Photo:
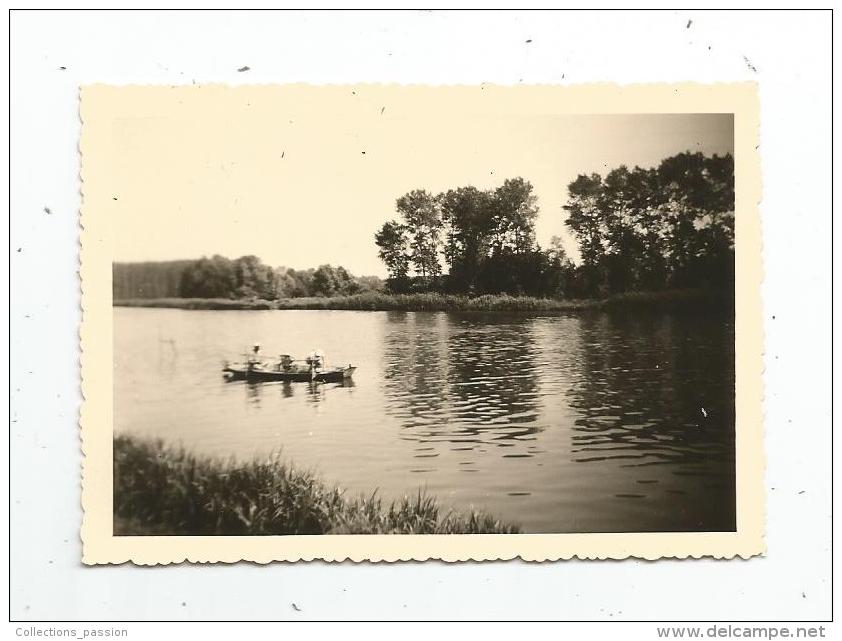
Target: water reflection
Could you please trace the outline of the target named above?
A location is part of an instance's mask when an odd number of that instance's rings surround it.
[[[347,379],[341,382],[332,383],[312,382],[266,381],[249,381],[224,379],[225,385],[233,387],[245,387],[247,402],[259,407],[263,394],[276,394],[279,389],[282,398],[293,398],[296,393],[304,394],[308,402],[316,403],[326,400],[331,389],[342,388],[354,388],[355,384],[352,379]]]
[[[727,318],[716,319],[649,314],[627,315],[605,313],[581,317],[579,337],[571,354],[576,369],[566,394],[570,407],[578,412],[571,431],[571,461],[581,465],[615,464],[616,468],[637,468],[627,474],[617,472],[613,497],[625,500],[658,499],[660,511],[683,513],[689,524],[675,529],[733,529],[735,522],[734,428],[733,327]],[[720,322],[726,328],[712,345],[705,323]],[[692,496],[694,504],[691,510],[683,496]]]
[[[734,528],[733,327],[728,318],[704,319],[657,314],[618,314],[598,313],[541,317],[406,313],[390,314],[383,347],[385,408],[399,423],[399,439],[413,442],[412,459],[425,459],[428,465],[410,467],[412,473],[445,473],[444,463],[429,465],[449,452],[465,455],[450,466],[459,473],[475,474],[490,468],[489,453],[501,460],[524,460],[518,471],[532,480],[526,484],[512,475],[494,484],[509,497],[532,496],[544,454],[552,460],[546,490],[573,474],[598,511],[614,512],[616,522],[637,522],[636,529],[727,530]],[[723,328],[711,339],[710,322],[720,322]]]
[[[509,447],[531,440],[540,427],[537,422],[537,374],[535,360],[529,337],[529,319],[511,324],[491,324],[481,315],[454,316],[443,313],[396,313],[387,315],[389,325],[383,344],[384,393],[388,396],[387,411],[401,421],[401,438],[418,443],[415,458],[436,458],[441,448],[453,451],[485,450],[486,446]],[[530,457],[531,453],[525,451],[502,454],[508,457]]]
[[[568,391],[569,404],[579,412],[572,435],[574,460],[580,462],[608,459],[626,459],[629,465],[646,465],[666,463],[689,463],[721,458],[733,451],[733,376],[728,374],[728,363],[733,361],[733,343],[724,339],[719,345],[701,347],[693,322],[686,319],[677,325],[673,316],[602,314],[582,317],[578,344],[575,351],[576,375]],[[683,373],[679,378],[675,376],[676,369]]]
[[[468,440],[503,447],[514,447],[534,439],[533,435],[540,429],[537,423],[537,367],[529,330],[531,319],[525,319],[503,324],[490,324],[486,315],[466,315],[455,321],[447,346],[453,360],[448,378],[453,420],[463,441]],[[508,457],[530,457],[530,453],[520,450],[502,455]]]
[[[115,314],[114,430],[183,443],[197,452],[245,459],[279,450],[299,467],[314,469],[352,494],[377,490],[385,498],[395,498],[423,487],[449,507],[476,506],[520,523],[526,532],[586,532],[734,530],[734,318],[640,313],[618,315],[601,312],[554,315],[311,311],[203,311],[116,309]],[[353,380],[342,384],[224,382],[219,372],[222,360],[242,351],[243,335],[297,354],[319,346],[331,357],[359,365]]]
[[[389,405],[389,412],[402,419],[403,425],[412,432],[402,438],[413,438],[415,428],[422,431],[440,416],[446,404],[446,382],[449,363],[447,348],[447,338],[450,328],[445,314],[402,312],[390,312],[387,316],[387,330],[385,334],[383,348],[384,392],[396,402]]]

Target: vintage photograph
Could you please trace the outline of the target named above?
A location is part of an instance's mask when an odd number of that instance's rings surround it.
[[[640,110],[622,101],[576,98],[576,89],[271,86],[91,87],[82,91],[85,244],[98,246],[81,270],[95,276],[105,330],[95,333],[103,367],[93,377],[103,396],[104,425],[84,428],[98,478],[111,480],[108,492],[95,490],[102,519],[97,530],[118,545],[179,537],[260,537],[279,542],[300,535],[395,535],[736,534],[750,525],[754,549],[761,545],[756,523],[763,502],[739,496],[761,482],[738,483],[738,468],[753,475],[762,452],[758,432],[759,404],[738,420],[737,365],[741,331],[760,333],[752,313],[739,320],[741,259],[752,270],[755,258],[742,251],[737,113],[662,93],[661,109]],[[695,87],[692,95],[718,95],[713,87]],[[756,202],[744,201],[748,226]]]
[[[394,625],[473,623],[472,634],[507,638],[522,621],[561,626],[571,639],[809,638],[831,636],[834,496],[832,424],[833,12],[826,10],[585,9],[572,7],[440,9],[398,5],[362,10],[313,10],[277,2],[263,8],[16,10],[9,12],[9,627],[17,637],[163,637],[192,623],[211,641],[246,622],[252,637],[290,623],[363,625],[366,641],[395,636]]]

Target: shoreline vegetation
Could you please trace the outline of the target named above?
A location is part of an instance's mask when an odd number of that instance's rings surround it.
[[[277,300],[209,298],[151,298],[117,299],[112,302],[115,307],[139,307],[196,310],[330,310],[393,311],[566,312],[601,309],[623,309],[637,307],[650,309],[721,308],[733,305],[733,298],[726,292],[694,289],[648,292],[628,292],[597,299],[563,300],[523,296],[495,295],[468,296],[433,293],[395,294],[371,292],[346,296],[287,298]]]
[[[471,510],[460,512],[443,510],[435,498],[420,492],[389,503],[380,497],[376,490],[368,496],[348,497],[337,487],[326,484],[312,471],[298,469],[276,456],[244,462],[193,455],[182,447],[167,446],[163,442],[118,435],[114,439],[114,535],[282,535],[305,534],[494,534],[519,533],[519,525],[503,522],[484,512]]]
[[[537,241],[538,202],[531,183],[522,177],[509,178],[493,190],[461,185],[436,194],[417,188],[395,199],[395,218],[384,222],[372,239],[389,277],[356,276],[342,265],[324,264],[306,270],[272,266],[251,254],[232,259],[218,254],[197,259],[112,264],[112,298],[117,306],[175,307],[189,309],[327,309],[431,311],[498,311],[561,312],[617,306],[656,307],[717,302],[732,306],[735,273],[733,157],[685,152],[665,159],[655,167],[617,167],[604,174],[579,175],[567,188],[562,221],[568,237],[553,236],[545,247]]]

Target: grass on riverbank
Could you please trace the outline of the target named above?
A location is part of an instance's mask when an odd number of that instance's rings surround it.
[[[276,301],[178,298],[114,300],[114,306],[223,310],[227,309],[338,310],[397,311],[454,311],[563,312],[587,309],[636,307],[653,309],[721,306],[728,303],[727,296],[721,293],[701,290],[668,290],[657,292],[631,292],[600,299],[568,300],[502,295],[484,295],[474,297],[434,293],[394,294],[371,292],[350,296],[293,298],[281,299]]]
[[[259,310],[277,309],[276,302],[259,299],[252,300],[248,299],[200,298],[179,298],[124,299],[113,300],[113,306],[124,307],[144,307],[201,310],[240,310],[244,309]]]
[[[504,523],[483,512],[470,511],[463,513],[442,510],[435,499],[421,493],[388,503],[375,494],[348,499],[339,488],[325,485],[313,472],[298,470],[276,457],[244,463],[195,456],[182,448],[166,447],[159,441],[139,440],[125,435],[114,438],[114,535],[252,535],[307,534],[486,534],[519,532],[516,525]]]

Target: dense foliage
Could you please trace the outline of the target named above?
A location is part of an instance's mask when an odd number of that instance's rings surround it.
[[[734,291],[734,168],[732,155],[710,157],[689,151],[666,159],[655,168],[620,167],[602,174],[581,175],[568,185],[563,222],[576,241],[578,257],[568,256],[558,235],[544,249],[536,242],[535,227],[538,209],[532,185],[521,177],[506,180],[496,189],[480,190],[473,186],[459,187],[435,195],[419,188],[396,199],[397,219],[385,222],[375,234],[375,244],[388,272],[387,291],[393,294],[437,293],[475,296],[490,294],[562,299],[602,297],[630,292],[690,289]],[[275,301],[290,298],[335,298],[382,291],[383,284],[378,277],[355,277],[344,268],[325,264],[315,269],[299,270],[265,265],[254,255],[232,260],[218,255],[197,260],[113,265],[114,300],[187,298],[191,299]]]
[[[194,261],[186,260],[173,261],[128,263],[114,263],[112,267],[112,283],[114,299],[133,298],[155,298],[174,297],[178,296],[182,273]]]
[[[670,287],[702,287],[721,288],[734,287],[734,212],[735,204],[733,159],[731,155],[707,157],[700,153],[684,153],[664,160],[656,169],[614,169],[604,178],[598,175],[580,176],[568,188],[570,198],[564,208],[568,213],[567,224],[577,238],[582,259],[579,276],[583,289],[590,291],[598,289],[613,292]]]
[[[400,219],[387,221],[374,236],[380,255],[389,273],[388,289],[395,293],[433,291],[474,294],[507,294],[572,298],[671,288],[729,289],[734,283],[734,189],[733,158],[729,155],[707,157],[700,153],[683,153],[663,160],[656,169],[619,167],[603,175],[581,175],[568,186],[565,223],[578,242],[579,260],[576,265],[567,255],[557,236],[545,250],[536,243],[534,226],[538,211],[531,184],[522,178],[509,179],[493,191],[464,186],[435,195],[420,189],[398,198],[396,208]],[[441,258],[448,265],[448,273],[442,277]]]
[[[342,267],[336,267],[326,264],[315,269],[297,270],[283,267],[273,268],[264,264],[255,256],[244,256],[233,260],[218,255],[197,260],[143,263],[115,263],[113,267],[113,296],[115,300],[138,299],[196,298],[241,300],[248,299],[276,300],[283,298],[346,296],[371,291],[379,291],[382,287],[381,279],[371,276],[355,277]]]

